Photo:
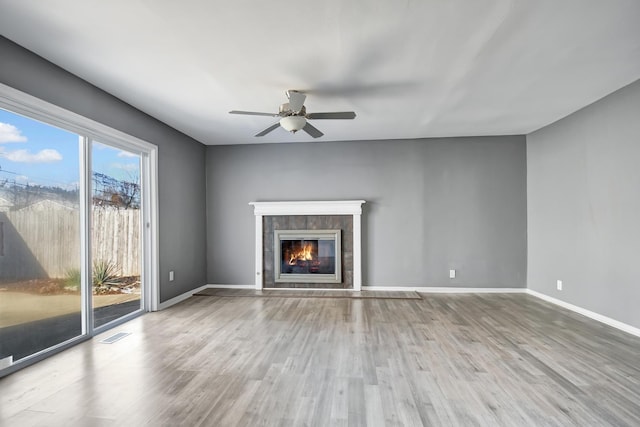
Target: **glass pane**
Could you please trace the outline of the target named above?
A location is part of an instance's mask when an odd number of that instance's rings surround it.
[[[99,327],[142,308],[141,289],[141,220],[140,155],[112,147],[95,141],[92,146],[92,278],[94,321],[94,327]]]
[[[0,367],[7,367],[13,362],[61,343],[82,334],[80,268],[80,250],[79,179],[80,173],[79,150],[79,136],[43,123],[0,109]]]

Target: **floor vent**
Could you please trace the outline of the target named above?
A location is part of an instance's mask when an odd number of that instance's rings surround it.
[[[131,334],[132,333],[126,332],[120,332],[111,336],[100,341],[100,343],[111,344]]]

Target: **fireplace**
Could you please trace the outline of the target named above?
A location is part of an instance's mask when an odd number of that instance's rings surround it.
[[[284,288],[338,289],[361,290],[362,282],[361,255],[361,220],[363,200],[335,201],[251,202],[254,207],[255,221],[255,259],[256,263],[255,276],[255,289]],[[314,254],[321,259],[312,260]]]
[[[276,283],[342,283],[341,260],[341,230],[279,230],[274,230],[274,279]]]

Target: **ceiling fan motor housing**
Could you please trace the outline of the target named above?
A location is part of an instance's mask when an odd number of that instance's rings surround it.
[[[295,112],[291,110],[290,105],[289,103],[284,103],[280,105],[279,114],[279,115],[283,117],[292,116],[305,116],[306,114],[306,107],[304,106],[303,105],[299,112]]]

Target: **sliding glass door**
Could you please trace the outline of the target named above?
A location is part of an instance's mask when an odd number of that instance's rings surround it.
[[[29,96],[0,84],[0,377],[151,309],[157,306],[156,149],[153,145]]]
[[[20,360],[61,344],[84,334],[81,277],[81,241],[82,235],[80,215],[81,204],[79,185],[81,177],[79,153],[80,137],[76,134],[0,109],[0,368],[4,368]]]
[[[141,269],[143,264],[142,221],[141,155],[95,141],[91,145],[92,184],[91,219],[91,248],[93,327],[98,328],[142,309]]]

